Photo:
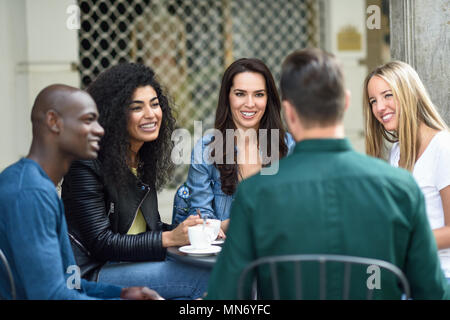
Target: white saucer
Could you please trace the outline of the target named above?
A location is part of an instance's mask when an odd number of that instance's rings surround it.
[[[179,248],[179,251],[186,253],[190,255],[210,255],[215,254],[221,251],[222,248],[218,246],[215,246],[213,245],[207,248],[203,249],[194,249],[191,245],[187,245]]]
[[[223,244],[224,243],[224,239],[218,239],[220,240],[216,240],[212,242],[212,245],[216,245]]]

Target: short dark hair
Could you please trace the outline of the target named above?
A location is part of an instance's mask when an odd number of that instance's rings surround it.
[[[296,51],[287,56],[282,65],[281,79],[280,82],[282,100],[286,100],[291,103],[306,126],[325,126],[334,124],[342,120],[345,106],[345,94],[343,74],[339,63],[334,56],[319,49],[314,48]]]

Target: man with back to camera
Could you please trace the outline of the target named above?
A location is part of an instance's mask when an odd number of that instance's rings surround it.
[[[90,95],[83,91],[69,86],[57,84],[45,88],[39,93],[34,103],[31,115],[33,137],[29,154],[4,170],[0,175],[0,247],[9,261],[15,282],[18,299],[38,299],[42,300],[53,299],[105,299],[112,298],[135,299],[161,299],[156,292],[145,287],[137,287],[123,288],[106,284],[99,284],[79,279],[78,286],[74,267],[75,261],[68,237],[63,205],[56,191],[56,186],[70,167],[72,161],[78,159],[95,159],[99,148],[99,142],[105,131],[97,122],[98,114],[97,107]],[[0,285],[0,296],[11,299],[9,283],[2,281]]]
[[[239,185],[231,213],[227,240],[214,268],[209,283],[207,299],[236,299],[239,277],[246,266],[258,258],[277,255],[308,254],[336,254],[381,259],[395,264],[405,273],[410,285],[412,299],[448,299],[448,288],[439,263],[436,244],[426,216],[423,194],[408,171],[392,167],[383,161],[355,152],[344,135],[343,116],[349,105],[350,93],[344,89],[344,81],[340,65],[334,57],[318,49],[307,49],[292,53],[284,60],[281,77],[281,89],[285,119],[290,131],[297,143],[292,155],[280,161],[279,172],[273,176],[256,175],[244,181]],[[310,268],[302,267],[303,299],[319,299],[319,269],[317,265]],[[337,272],[336,265],[327,264],[326,299],[342,299],[342,272]],[[400,299],[402,294],[393,278],[381,279],[381,290],[374,289],[374,299]],[[295,299],[294,275],[280,268],[279,277],[281,299]],[[269,274],[267,269],[259,273],[261,281],[258,293],[261,299],[273,299]],[[360,285],[361,289],[353,299],[365,299],[367,292],[366,281],[370,274],[365,274],[366,279],[352,277],[352,286]],[[244,285],[245,298],[250,298],[251,292],[249,280]]]

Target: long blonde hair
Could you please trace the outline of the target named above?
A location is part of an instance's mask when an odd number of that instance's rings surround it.
[[[364,82],[363,102],[365,125],[365,145],[367,154],[373,156],[380,158],[384,158],[386,147],[385,140],[392,142],[399,142],[401,163],[399,163],[400,166],[412,172],[415,163],[420,142],[419,127],[422,122],[429,127],[438,130],[448,130],[447,125],[437,111],[416,71],[409,64],[399,61],[392,61],[376,68],[366,78]],[[387,82],[392,92],[396,106],[396,112],[398,119],[398,129],[394,132],[388,132],[373,114],[368,95],[368,83],[373,76],[377,76]]]

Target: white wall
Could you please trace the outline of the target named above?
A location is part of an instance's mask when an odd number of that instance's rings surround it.
[[[0,170],[8,163],[14,161],[17,157],[17,141],[15,137],[17,126],[15,122],[16,113],[21,109],[16,103],[16,88],[15,67],[18,61],[24,58],[26,50],[25,23],[24,23],[25,1],[19,1],[0,0],[0,98]]]
[[[30,114],[34,99],[41,89],[53,83],[62,83],[78,87],[80,82],[78,72],[71,69],[71,63],[78,63],[78,39],[77,30],[69,30],[66,26],[66,22],[69,16],[66,12],[68,5],[75,4],[76,0],[0,0],[0,97],[2,97],[0,104],[0,171],[20,157],[26,155],[31,141],[31,129]]]
[[[345,79],[347,89],[351,91],[351,104],[344,117],[345,132],[347,137],[351,140],[354,148],[360,152],[364,152],[363,112],[362,103],[362,98],[363,82],[368,71],[366,66],[360,64],[359,61],[365,59],[367,55],[366,40],[366,17],[367,19],[365,1],[359,0],[324,0],[325,10],[325,17],[324,21],[325,25],[325,49],[335,55],[342,62]],[[361,49],[349,51],[345,50],[339,50],[338,45],[338,33],[346,26],[351,26],[355,28],[361,36]]]

